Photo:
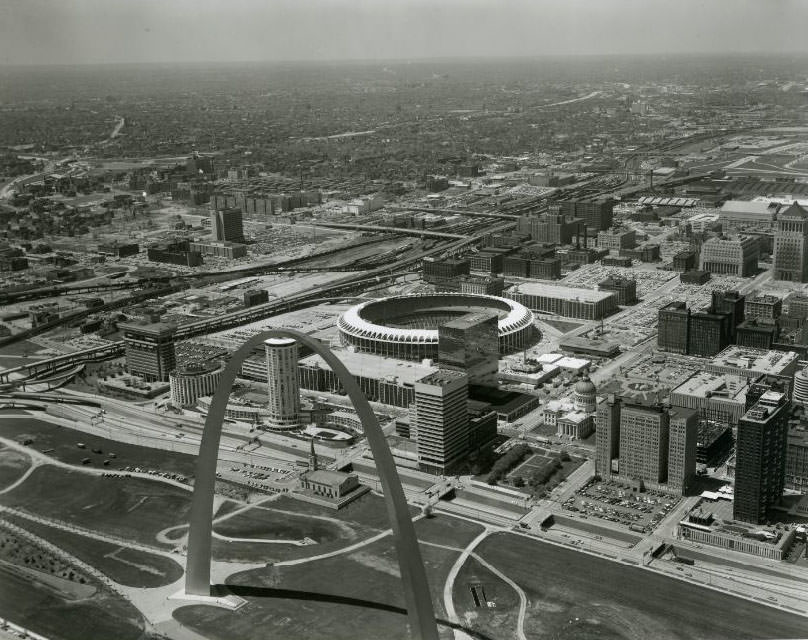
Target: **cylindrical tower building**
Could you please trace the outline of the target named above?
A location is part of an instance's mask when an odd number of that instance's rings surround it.
[[[808,407],[808,367],[797,371],[794,376],[793,402]]]
[[[171,404],[176,407],[193,407],[199,397],[212,395],[218,386],[221,374],[224,369],[224,364],[220,362],[192,362],[173,370],[169,373]]]
[[[265,346],[267,369],[267,382],[269,421],[272,427],[280,429],[291,429],[299,426],[300,404],[299,388],[297,376],[298,358],[298,346],[296,340],[285,338],[272,338],[265,341]]]

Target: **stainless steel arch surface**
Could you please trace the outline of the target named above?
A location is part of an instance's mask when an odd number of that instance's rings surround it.
[[[379,473],[398,558],[412,638],[420,640],[439,640],[437,625],[429,587],[414,528],[401,484],[396,471],[394,461],[383,433],[366,399],[355,380],[338,358],[321,342],[297,331],[285,329],[271,329],[253,336],[234,353],[223,372],[207,415],[196,465],[196,473],[190,515],[186,576],[186,594],[209,596],[211,591],[210,576],[212,536],[212,514],[217,462],[223,422],[232,385],[243,361],[268,338],[285,337],[292,338],[309,347],[324,359],[339,379],[359,416]]]

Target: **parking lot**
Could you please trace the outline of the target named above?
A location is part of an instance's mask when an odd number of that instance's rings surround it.
[[[636,492],[626,485],[616,481],[600,481],[592,479],[562,504],[564,510],[580,513],[582,516],[598,518],[627,526],[636,531],[648,534],[678,503],[680,498],[662,492],[651,490]]]

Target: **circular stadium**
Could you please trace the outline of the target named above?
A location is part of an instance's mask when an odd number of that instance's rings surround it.
[[[370,353],[409,360],[438,359],[438,328],[441,324],[458,319],[471,313],[494,312],[498,317],[499,351],[503,354],[521,350],[537,342],[540,336],[534,324],[534,315],[529,309],[512,300],[488,295],[461,293],[439,293],[435,294],[396,296],[367,301],[350,308],[339,318],[338,325],[342,343]]]

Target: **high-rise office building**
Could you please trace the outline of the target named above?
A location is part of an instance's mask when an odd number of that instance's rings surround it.
[[[700,270],[709,272],[713,274],[727,274],[745,277],[756,274],[758,265],[759,253],[759,244],[756,238],[746,237],[732,238],[714,237],[704,242],[701,248],[700,261]]]
[[[674,353],[687,354],[688,350],[690,319],[690,312],[684,302],[671,302],[660,309],[658,315],[658,335],[657,342],[659,349]]]
[[[227,241],[239,243],[244,242],[243,224],[242,211],[238,208],[230,208],[221,210],[212,210],[210,215],[211,219],[211,227],[213,239],[217,241]]]
[[[613,461],[619,458],[620,417],[621,399],[612,394],[598,403],[596,418],[596,473],[602,478],[608,478],[612,473]]]
[[[610,199],[602,199],[598,200],[569,200],[557,203],[551,204],[549,208],[550,213],[560,213],[565,215],[569,218],[577,218],[582,219],[586,227],[599,231],[608,229],[612,226],[613,218],[614,201]]]
[[[768,509],[780,502],[784,489],[790,404],[787,395],[773,391],[766,391],[739,421],[737,432],[735,482],[733,508],[733,519],[758,524],[766,522]]]
[[[693,488],[695,476],[698,433],[698,411],[688,408],[633,404],[631,400],[611,395],[597,403],[595,471],[603,479],[615,476],[627,481],[649,483],[656,487],[681,495],[690,492]]]
[[[148,324],[124,323],[120,324],[119,328],[123,334],[127,370],[130,374],[141,377],[148,382],[160,381],[164,382],[169,380],[169,373],[176,368],[176,361],[174,341],[175,326],[160,322]]]
[[[668,461],[668,486],[684,494],[691,491],[696,476],[696,463],[699,417],[695,409],[675,407],[669,410],[669,438]]]
[[[619,475],[634,480],[664,483],[668,478],[669,415],[662,407],[650,407],[635,405],[623,405],[621,409],[619,443],[620,448],[619,463]]]
[[[782,299],[772,295],[763,294],[753,296],[745,299],[744,314],[744,318],[748,320],[752,319],[757,321],[762,324],[774,324],[782,314]]]
[[[775,280],[802,282],[808,281],[808,211],[795,201],[791,206],[778,214],[775,227],[774,244],[773,275]]]
[[[440,370],[422,378],[415,383],[415,410],[411,417],[411,424],[414,428],[417,447],[418,465],[421,470],[438,475],[447,475],[457,473],[465,466],[469,452],[468,378],[465,374],[456,371]]]
[[[297,374],[298,362],[298,345],[294,339],[286,338],[271,338],[265,341],[265,348],[267,371],[267,384],[269,421],[274,428],[283,429],[295,428],[299,425],[300,407],[299,387]]]
[[[730,328],[730,319],[729,314],[721,313],[697,312],[691,314],[688,335],[688,354],[701,357],[710,357],[718,354],[730,344],[730,335],[734,333]]]
[[[438,329],[438,361],[441,368],[462,372],[467,375],[469,384],[485,386],[496,386],[499,360],[498,331],[498,315],[494,312],[480,312],[468,314],[440,325]]]
[[[713,291],[711,297],[711,304],[709,312],[715,314],[728,314],[729,318],[727,328],[730,333],[727,337],[729,343],[734,342],[736,327],[745,320],[745,296],[740,294],[737,290],[729,290],[727,291]]]

